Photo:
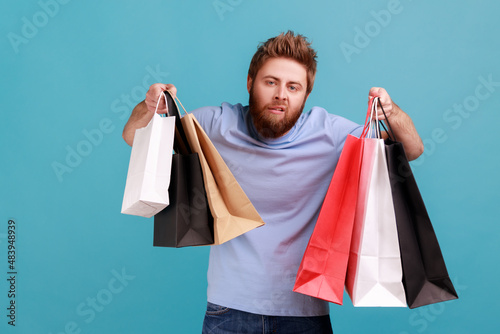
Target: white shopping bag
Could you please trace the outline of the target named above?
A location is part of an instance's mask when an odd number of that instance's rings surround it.
[[[149,124],[145,127],[136,130],[133,142],[126,183],[122,206],[121,213],[146,217],[151,217],[159,212],[169,205],[169,200],[168,189],[170,184],[170,180],[175,124],[175,116],[163,117],[155,113]],[[160,98],[165,97],[162,92]]]
[[[407,307],[404,288],[402,282],[402,267],[395,214],[393,205],[391,188],[385,154],[385,148],[383,139],[365,138],[363,159],[360,176],[360,184],[356,214],[351,245],[346,282],[346,289],[351,298],[354,306],[382,306]],[[377,137],[380,138],[380,131],[376,122],[378,131]],[[377,105],[374,100],[373,105]]]

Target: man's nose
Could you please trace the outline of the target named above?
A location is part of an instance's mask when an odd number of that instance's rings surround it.
[[[287,98],[286,92],[286,88],[284,85],[280,85],[276,87],[275,98],[277,100],[286,100]]]

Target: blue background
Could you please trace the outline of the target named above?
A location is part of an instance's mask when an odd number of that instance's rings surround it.
[[[309,37],[319,54],[317,82],[305,108],[318,105],[360,123],[364,120],[368,89],[373,86],[385,87],[397,103],[412,117],[427,149],[412,165],[460,299],[413,310],[392,308],[354,308],[346,295],[343,306],[330,305],[335,333],[485,333],[498,329],[498,254],[500,250],[498,217],[498,135],[500,91],[498,3],[492,0],[442,1],[289,1],[211,0],[197,1],[3,1],[0,6],[1,111],[0,298],[0,332],[5,333],[199,333],[204,313],[208,248],[169,249],[152,247],[152,219],[119,214],[131,150],[120,136],[133,105],[141,101],[148,86],[157,81],[177,84],[179,97],[187,109],[226,102],[247,102],[246,75],[249,63],[258,43],[289,28]],[[16,327],[8,326],[7,225],[11,217],[17,223],[16,271]],[[116,280],[116,276],[125,275],[125,281]],[[89,304],[96,300],[95,311]]]

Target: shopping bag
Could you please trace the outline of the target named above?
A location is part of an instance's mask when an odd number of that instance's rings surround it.
[[[402,282],[402,269],[395,213],[392,200],[391,188],[386,161],[384,142],[381,138],[379,122],[376,118],[377,113],[376,107],[378,97],[370,102],[371,116],[371,129],[375,130],[377,138],[372,138],[370,131],[364,142],[363,158],[361,168],[357,206],[346,279],[346,289],[352,301],[354,306],[379,306],[406,307],[405,293]]]
[[[365,128],[360,138],[348,135],[327,192],[314,229],[307,246],[298,270],[293,291],[329,301],[338,304],[342,304],[344,287],[352,233],[356,209],[360,171],[363,153],[363,140],[366,136],[367,126],[365,121]]]
[[[170,205],[154,216],[154,225],[153,246],[178,247],[208,245],[213,243],[213,219],[210,213],[204,184],[201,166],[198,154],[192,151],[187,143],[177,107],[170,93],[166,92],[168,114],[176,117],[174,148],[175,153],[172,158],[172,168],[169,192]]]
[[[214,219],[214,245],[218,245],[223,243],[265,224],[259,214],[238,183],[211,141],[201,126],[192,114],[186,113],[181,120],[189,144],[193,151],[198,153],[203,171],[203,177],[204,181],[211,213]]]
[[[151,120],[147,126],[136,130],[133,142],[122,206],[121,213],[146,217],[151,217],[166,207],[169,203],[169,198],[168,191],[170,180],[173,142],[174,138],[175,117],[162,117],[155,112]]]
[[[397,225],[402,262],[403,274],[403,280],[408,306],[412,308],[449,300],[457,299],[458,296],[450,279],[436,235],[408,161],[403,145],[395,137],[388,122],[390,138],[385,140],[385,148]]]

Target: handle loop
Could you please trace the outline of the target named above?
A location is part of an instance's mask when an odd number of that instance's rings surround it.
[[[169,116],[175,116],[175,129],[174,146],[174,150],[176,153],[187,154],[191,154],[192,152],[183,127],[181,121],[181,116],[176,102],[171,92],[167,90],[163,92],[163,94],[166,100],[167,114]],[[180,101],[177,99],[183,110],[186,115],[187,112]]]
[[[362,139],[366,138],[369,128],[370,119],[372,106],[372,100],[370,100],[369,103],[367,114],[365,119],[364,126],[360,139]]]
[[[168,93],[168,95],[171,99],[177,111],[179,110],[177,103],[177,102],[178,102],[182,108],[185,114],[189,114],[188,113],[184,107],[181,102],[177,97],[178,96],[173,97],[172,93],[168,90],[164,91],[164,92],[167,109],[167,114],[170,116],[174,116],[169,114],[169,107],[167,101],[167,94],[165,93]],[[176,99],[177,101],[176,103]]]
[[[383,113],[385,122],[386,122],[389,129],[388,131],[384,124],[383,122],[382,125],[384,129],[388,135],[391,140],[396,142],[397,140],[393,130],[387,117],[380,101],[379,99],[378,104]],[[376,107],[377,109],[377,106]],[[378,113],[378,110],[377,111]]]
[[[378,97],[376,97],[372,100],[370,113],[369,128],[367,137],[372,138],[372,131],[374,130],[375,132],[376,138],[381,138],[380,127],[380,121],[378,118],[377,102],[380,102]]]
[[[158,109],[160,101],[161,101],[162,96],[161,94],[158,98],[157,104],[155,110],[155,114],[157,114]],[[166,96],[163,95],[163,96],[165,100],[165,104],[167,105],[167,100]],[[165,114],[159,114],[161,118],[162,117],[166,117]],[[167,115],[168,113],[168,106],[167,108]]]

